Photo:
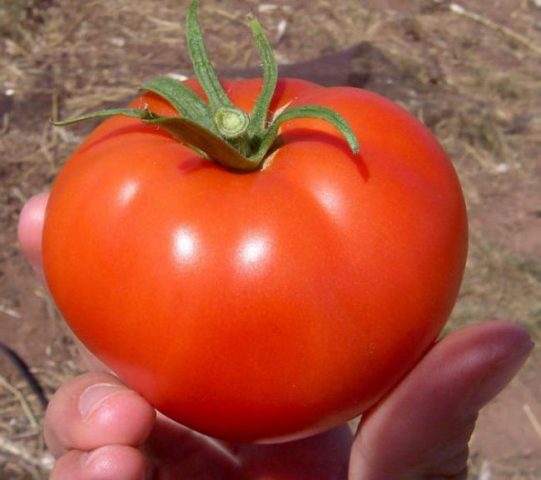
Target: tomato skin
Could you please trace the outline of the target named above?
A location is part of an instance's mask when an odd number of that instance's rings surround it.
[[[260,171],[244,174],[230,172],[202,158],[160,130],[126,117],[113,117],[99,126],[66,163],[53,187],[47,209],[43,245],[46,280],[57,305],[78,338],[124,380],[162,412],[185,425],[212,436],[242,442],[280,439],[324,430],[356,416],[374,404],[414,365],[440,334],[457,297],[467,254],[467,219],[462,193],[453,167],[432,135],[412,116],[382,96],[354,88],[326,88],[290,78],[279,83],[272,108],[313,103],[332,107],[348,121],[358,136],[362,152],[355,158],[335,128],[320,120],[293,120],[282,127],[283,144]],[[235,105],[249,112],[262,84],[257,80],[223,82]],[[164,101],[150,94],[133,102],[164,115],[175,113]]]

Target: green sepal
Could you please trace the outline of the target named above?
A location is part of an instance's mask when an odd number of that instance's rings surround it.
[[[278,133],[278,129],[284,122],[296,119],[308,118],[321,119],[331,124],[340,132],[347,142],[350,149],[355,156],[359,153],[359,144],[356,135],[347,121],[338,113],[326,107],[314,105],[306,105],[297,107],[288,108],[275,118],[270,128],[267,130],[262,138],[260,145],[256,153],[249,158],[257,162],[262,161],[274,142]]]
[[[231,101],[222,87],[210,60],[197,17],[197,11],[199,4],[199,0],[192,0],[186,19],[186,35],[188,46],[188,50],[195,74],[206,94],[213,112],[222,107],[234,107]]]
[[[130,117],[142,119],[145,118],[153,118],[154,114],[147,110],[124,108],[120,108],[116,109],[109,109],[93,112],[77,117],[70,118],[65,120],[55,120],[51,121],[52,125],[60,127],[67,126],[88,120],[103,118],[118,115],[122,115]]]
[[[256,18],[250,19],[250,27],[258,50],[261,58],[261,62],[263,69],[263,86],[256,103],[252,111],[247,133],[250,138],[254,138],[262,131],[266,128],[267,117],[269,109],[276,87],[278,76],[278,70],[275,58],[269,41],[260,23]]]
[[[155,93],[169,102],[174,109],[182,116],[200,124],[217,134],[218,133],[212,120],[209,107],[203,102],[197,94],[183,83],[170,77],[157,77],[143,84],[140,88],[143,90]]]
[[[143,120],[145,124],[151,125],[155,125],[169,132],[174,138],[195,149],[199,152],[203,152],[213,161],[231,170],[246,171],[251,171],[257,169],[258,164],[243,156],[231,145],[200,125],[185,118],[179,117],[157,117],[147,120]]]
[[[160,116],[146,109],[133,109],[121,108],[104,110],[65,120],[51,122],[56,126],[66,126],[88,120],[119,115],[140,119],[145,125],[154,125],[166,131],[178,140],[198,153],[206,156],[215,162],[231,170],[250,171],[257,169],[258,164],[240,154],[238,150],[212,132],[201,125],[186,118],[180,117],[170,117]]]

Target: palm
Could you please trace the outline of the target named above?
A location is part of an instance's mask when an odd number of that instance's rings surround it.
[[[158,418],[154,429],[145,445],[144,449],[153,465],[155,477],[161,480],[176,480],[180,478],[192,478],[200,480],[238,480],[295,478],[295,480],[346,479],[348,460],[353,435],[348,427],[344,426],[314,437],[289,443],[270,445],[231,445],[208,439],[192,432],[163,418]]]

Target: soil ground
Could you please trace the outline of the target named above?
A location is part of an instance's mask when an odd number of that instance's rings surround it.
[[[266,26],[286,75],[311,79],[326,84],[347,84],[375,90],[397,101],[421,118],[445,146],[461,178],[467,200],[471,227],[470,253],[464,286],[447,330],[493,318],[512,320],[527,327],[537,342],[541,335],[541,81],[541,7],[539,1],[509,0],[447,2],[443,0],[276,0],[268,2],[204,0],[200,15],[216,65],[228,75],[254,74],[258,62],[244,23],[244,14],[251,10]],[[122,105],[135,95],[137,85],[156,75],[171,73],[190,74],[181,21],[188,4],[187,0],[89,0],[0,0],[0,339],[21,354],[50,395],[61,383],[81,370],[73,344],[44,289],[18,253],[15,227],[21,206],[33,194],[47,190],[67,156],[90,130],[90,124],[63,131],[50,126],[49,117],[70,116],[99,108]],[[541,354],[537,350],[511,386],[482,413],[471,446],[471,478],[482,480],[531,480],[541,478]],[[0,479],[45,478],[50,464],[42,444],[38,424],[43,414],[35,398],[10,363],[0,358]]]

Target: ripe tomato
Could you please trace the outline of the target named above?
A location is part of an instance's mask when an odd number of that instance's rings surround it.
[[[68,161],[55,182],[47,209],[43,245],[46,280],[59,308],[76,335],[116,373],[166,415],[194,429],[216,437],[243,442],[274,439],[324,430],[360,414],[375,403],[411,368],[438,336],[455,302],[465,263],[467,244],[467,223],[462,193],[453,167],[437,142],[422,124],[388,99],[354,88],[325,88],[301,80],[280,80],[271,105],[271,113],[287,105],[324,105],[337,111],[348,121],[359,140],[362,152],[355,157],[332,125],[316,119],[292,120],[281,127],[282,144],[265,162],[263,169],[247,173],[232,172],[208,161],[161,130],[131,118],[114,116],[99,126]],[[233,103],[249,113],[262,86],[259,79],[223,83]],[[133,104],[167,116],[175,113],[170,105],[153,94],[146,94]]]

